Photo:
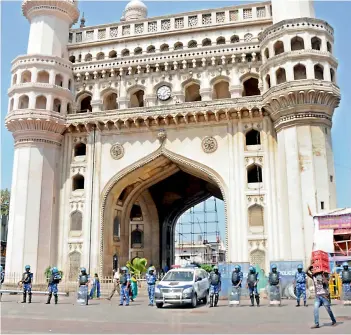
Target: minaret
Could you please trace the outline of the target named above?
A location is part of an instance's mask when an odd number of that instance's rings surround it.
[[[279,244],[279,257],[283,260],[303,261],[307,266],[311,255],[313,240],[313,222],[310,212],[315,213],[336,207],[336,196],[335,177],[331,137],[332,116],[340,101],[340,92],[336,82],[337,61],[333,53],[334,37],[333,28],[326,22],[314,18],[313,1],[290,1],[272,0],[273,18],[274,24],[263,32],[260,37],[262,57],[261,75],[264,88],[264,107],[272,119],[277,141],[277,173],[279,240],[271,242]]]
[[[12,63],[12,77],[9,92],[9,110],[5,121],[7,127],[13,134],[15,147],[7,250],[6,265],[6,273],[22,273],[25,265],[29,264],[33,272],[42,277],[46,268],[56,263],[58,208],[58,191],[60,179],[62,135],[65,129],[65,118],[72,105],[73,99],[73,78],[72,65],[67,58],[67,48],[69,29],[79,16],[76,1],[66,0],[59,1],[27,0],[22,3],[23,14],[30,21],[30,30],[27,55],[17,57]]]

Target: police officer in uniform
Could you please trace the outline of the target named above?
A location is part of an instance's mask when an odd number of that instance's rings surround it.
[[[221,286],[221,275],[217,266],[214,266],[213,271],[211,272],[209,276],[210,284],[210,303],[209,307],[216,307],[218,303],[219,293]],[[214,297],[215,299],[212,298]]]
[[[258,274],[253,266],[250,266],[247,281],[247,288],[249,289],[249,293],[251,302],[251,307],[255,306],[254,305],[254,300],[256,299],[257,306],[258,308],[260,303],[259,294],[257,288],[258,280],[259,282],[258,275]]]
[[[342,263],[343,269],[341,273],[341,277],[343,290],[344,300],[346,302],[351,303],[351,270],[350,270],[347,262]]]
[[[303,265],[299,264],[297,268],[297,272],[295,274],[294,284],[296,288],[296,293],[297,303],[296,307],[300,307],[300,299],[302,293],[305,308],[307,306],[306,287],[307,279],[306,274],[303,270]]]
[[[22,303],[26,303],[26,298],[28,292],[29,299],[28,303],[31,303],[32,297],[32,292],[31,292],[33,277],[33,273],[30,272],[30,266],[28,265],[25,266],[25,271],[22,276],[22,280],[19,282],[23,284],[23,299]]]
[[[274,263],[271,267],[271,271],[269,274],[269,280],[271,301],[280,301],[280,297],[279,286],[281,278],[280,272],[278,271],[277,270],[277,265],[275,264]]]
[[[232,273],[232,287],[233,285],[232,293],[235,298],[233,299],[235,300],[239,303],[240,302],[241,286],[243,278],[243,273],[242,273],[240,265],[236,265],[233,272]]]
[[[125,299],[126,303],[126,306],[129,306],[130,297],[129,292],[130,280],[129,276],[127,272],[128,271],[127,267],[123,267],[121,268],[120,283],[120,302],[119,306],[123,306],[124,302]]]
[[[81,268],[81,273],[79,276],[79,284],[80,290],[82,289],[84,290],[84,294],[86,294],[85,298],[86,302],[86,305],[88,305],[88,290],[89,276],[87,273],[86,268]]]
[[[62,278],[56,266],[51,269],[51,273],[48,284],[48,289],[49,293],[47,302],[46,303],[46,304],[50,304],[52,294],[54,294],[55,302],[56,305],[58,302],[58,290],[57,286]]]
[[[154,269],[153,267],[149,267],[148,272],[146,275],[146,280],[148,287],[148,291],[149,305],[147,306],[153,306],[154,304],[155,289],[156,279],[157,279],[155,273],[154,274]]]

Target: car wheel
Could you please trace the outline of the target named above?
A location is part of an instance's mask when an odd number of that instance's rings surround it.
[[[163,307],[163,303],[156,303],[156,307],[158,308],[162,308]]]
[[[193,295],[191,304],[192,308],[196,308],[197,304],[197,295],[195,292],[194,295]]]

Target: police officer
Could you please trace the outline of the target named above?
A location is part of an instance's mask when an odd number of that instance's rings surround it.
[[[124,299],[126,302],[126,306],[130,306],[129,305],[130,298],[129,293],[130,279],[128,274],[128,270],[127,267],[123,267],[121,268],[120,283],[120,302],[119,306],[123,306],[124,302]]]
[[[217,266],[214,266],[212,271],[209,276],[210,282],[210,306],[208,307],[216,307],[218,303],[219,293],[221,286],[221,275]],[[213,297],[215,298],[213,301]]]
[[[157,280],[155,273],[154,274],[154,269],[153,267],[149,267],[148,272],[146,275],[146,280],[148,287],[149,306],[153,306],[154,302],[155,290],[156,278]]]
[[[347,302],[351,301],[351,270],[350,270],[347,262],[342,263],[343,269],[341,273],[342,286],[343,286],[344,301],[348,301]]]
[[[82,267],[84,268],[81,268],[81,273],[79,276],[79,287],[80,291],[84,291],[84,297],[86,301],[86,305],[88,305],[88,290],[89,276],[87,273],[86,268]]]
[[[58,302],[58,290],[57,286],[62,278],[56,266],[51,269],[51,273],[48,284],[48,289],[49,293],[48,298],[46,304],[50,304],[52,294],[54,294],[55,302],[56,305]]]
[[[30,266],[28,265],[25,266],[25,271],[22,276],[22,280],[19,282],[23,284],[23,299],[22,303],[26,303],[26,298],[28,292],[29,299],[28,303],[31,303],[32,296],[32,292],[31,292],[33,277],[33,273],[30,272]]]
[[[296,307],[299,307],[300,305],[300,301],[301,293],[303,296],[304,305],[305,307],[307,306],[306,297],[306,287],[307,279],[306,274],[303,270],[303,265],[301,264],[299,264],[297,268],[297,272],[295,274],[294,284],[296,289],[296,293],[297,303]]]
[[[280,297],[279,286],[281,278],[280,272],[277,270],[277,266],[276,264],[272,264],[271,268],[271,272],[269,274],[269,283],[271,292],[271,301],[275,300],[276,301],[280,301]]]
[[[241,286],[243,278],[243,273],[242,273],[240,265],[236,265],[233,272],[232,273],[232,285],[236,288],[241,288]]]
[[[259,307],[260,301],[258,292],[257,287],[258,281],[259,283],[258,274],[253,266],[250,266],[247,281],[247,288],[249,289],[249,293],[251,302],[251,307],[255,306],[254,305],[254,299],[256,299],[257,306]]]

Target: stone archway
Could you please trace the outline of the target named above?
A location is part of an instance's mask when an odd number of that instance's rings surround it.
[[[172,243],[167,243],[167,228],[173,238],[173,228],[179,216],[189,208],[199,203],[213,195],[224,200],[226,209],[225,187],[221,177],[215,172],[199,163],[175,154],[161,147],[159,150],[121,171],[111,179],[104,189],[102,194],[100,232],[100,273],[103,275],[110,272],[111,254],[118,250],[119,259],[121,264],[136,256],[146,257],[156,266],[164,266],[168,259],[173,259],[174,255],[173,239],[171,238]],[[109,233],[114,218],[110,215],[116,208],[120,210],[120,224],[121,230],[119,239],[113,240]],[[142,232],[144,243],[131,244],[131,232],[137,229]],[[136,219],[131,216],[133,206],[139,206],[142,214]],[[139,232],[133,236],[140,236]],[[136,245],[141,249],[134,249]]]

